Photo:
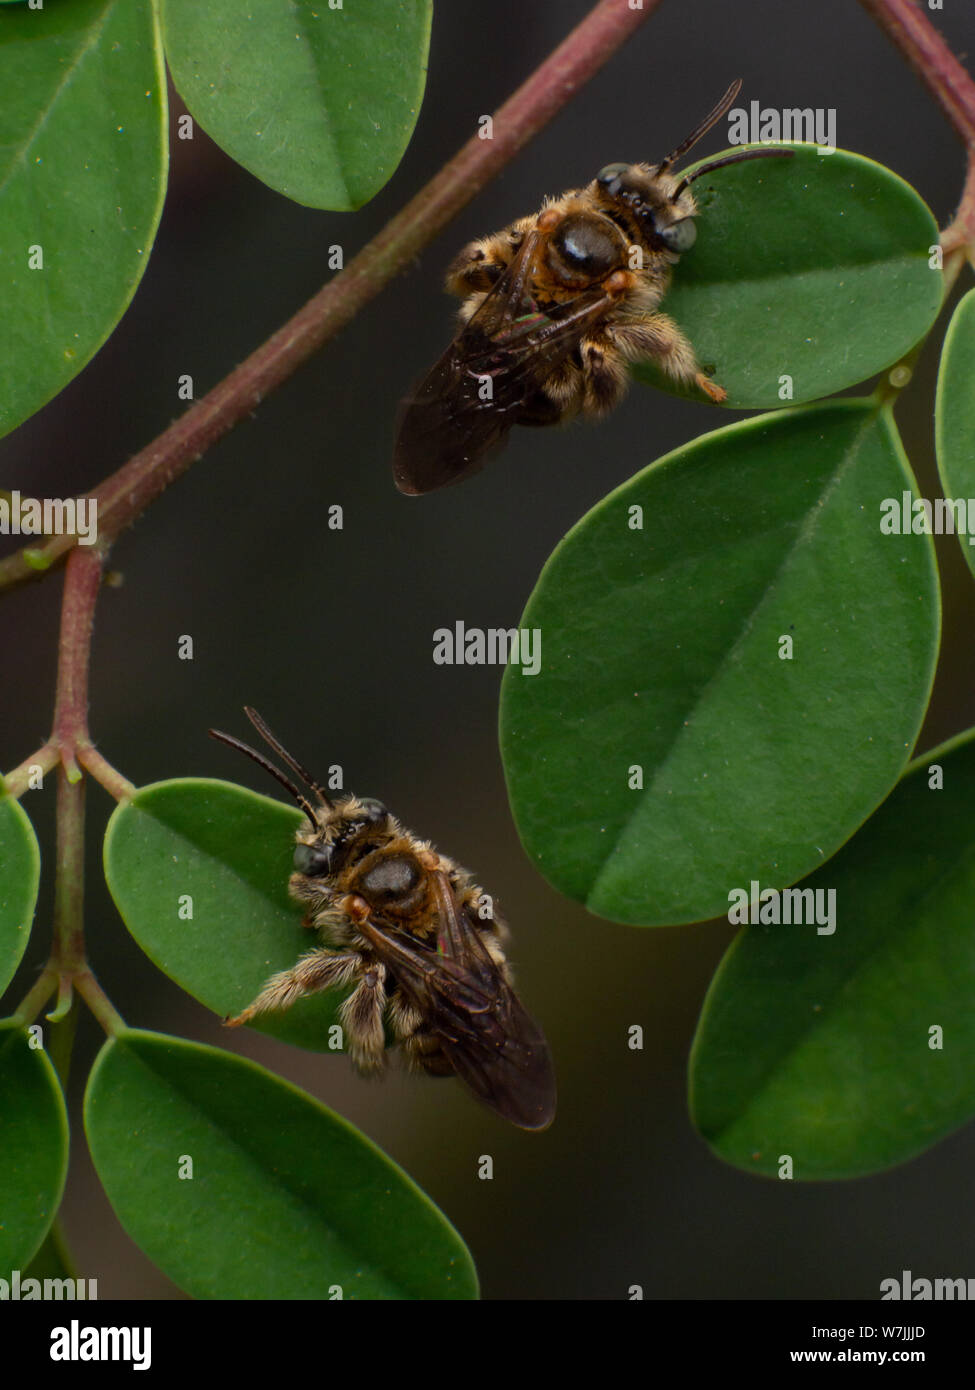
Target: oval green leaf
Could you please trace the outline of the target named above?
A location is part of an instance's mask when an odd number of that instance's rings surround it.
[[[776,1177],[780,1155],[790,1155],[797,1180],[857,1177],[905,1161],[932,1145],[975,1115],[975,1011],[975,917],[975,738],[971,732],[916,760],[889,799],[839,854],[800,886],[815,893],[835,892],[835,932],[820,935],[816,926],[757,925],[744,928],[729,949],[709,989],[693,1046],[690,1067],[692,1117],[718,1156],[748,1171]],[[943,787],[936,784],[935,767],[942,768]]]
[[[63,1191],[68,1161],[68,1121],[59,1081],[43,1047],[32,1047],[27,1029],[0,1022],[0,1239],[0,1277],[9,1281],[12,1270],[24,1270],[41,1245],[57,1213]]]
[[[547,562],[521,621],[541,634],[541,670],[534,676],[509,663],[501,690],[501,748],[513,812],[525,849],[549,882],[602,917],[639,925],[675,925],[727,912],[729,890],[757,879],[774,888],[795,882],[836,851],[886,795],[904,767],[926,708],[937,650],[939,607],[931,537],[881,534],[883,499],[898,499],[914,485],[891,417],[869,401],[844,401],[759,417],[705,436],[645,469],[597,505],[563,540]]]
[[[424,90],[431,17],[431,0],[383,0],[382,4],[349,3],[335,8],[325,0],[252,0],[243,9],[237,0],[162,0],[166,54],[176,87],[196,119],[227,154],[272,188],[304,206],[351,211],[371,199],[392,176],[406,148],[417,119]]]
[[[17,801],[2,792],[0,781],[0,996],[11,981],[22,958],[29,939],[38,892],[40,871],[40,852],[35,834],[27,816]]]
[[[362,1134],[308,1095],[251,1062],[211,1048],[147,1032],[127,1030],[104,1046],[92,1071],[85,1099],[85,1126],[96,1169],[122,1225],[137,1244],[179,1286],[197,1298],[270,1299],[461,1299],[477,1297],[477,1281],[471,1257],[459,1235],[413,1181]]]
[[[27,1276],[41,1280],[61,1280],[82,1277],[72,1259],[63,1237],[59,1223],[55,1220],[28,1266]]]
[[[975,572],[975,387],[975,288],[964,296],[955,309],[944,341],[938,379],[935,419],[937,460],[945,497],[954,503],[949,516],[969,567]]]
[[[749,160],[705,175],[692,186],[700,209],[697,244],[682,257],[663,307],[685,330],[700,360],[728,392],[728,404],[737,407],[772,407],[814,400],[863,381],[897,361],[928,331],[940,310],[943,275],[929,266],[930,248],[939,241],[935,219],[914,189],[881,164],[844,151],[820,156],[813,145],[787,145],[794,157]],[[640,366],[636,377],[673,391],[678,390],[651,367]]]
[[[106,831],[104,850],[105,877],[121,916],[137,942],[161,970],[209,1008],[223,1016],[236,1014],[252,1001],[270,975],[288,968],[320,942],[315,934],[302,927],[300,915],[286,893],[300,813],[283,804],[222,781],[188,778],[148,785],[115,809]],[[327,1031],[336,1022],[343,991],[331,991],[297,1002],[286,1012],[261,1016],[251,1026],[287,1042],[314,1050],[332,1050]]]
[[[36,411],[80,372],[122,317],[144,271],[156,233],[165,190],[167,99],[160,44],[151,0],[74,0],[37,9],[6,9],[0,12],[0,89],[3,93],[4,133],[0,149],[0,282],[4,283],[3,330],[0,334],[0,434],[7,433]]]

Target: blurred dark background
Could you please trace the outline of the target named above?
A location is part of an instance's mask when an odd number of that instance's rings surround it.
[[[961,146],[918,81],[854,0],[783,5],[780,0],[688,0],[664,5],[633,40],[355,323],[164,495],[113,552],[124,586],[102,593],[93,650],[90,730],[108,758],[137,784],[189,773],[222,777],[272,791],[257,770],[205,738],[209,724],[246,734],[241,705],[253,702],[311,768],[342,762],[348,786],[383,798],[411,827],[472,868],[510,919],[520,993],[546,1027],[558,1065],[561,1113],[549,1133],[533,1137],[502,1125],[455,1084],[394,1075],[382,1085],[357,1079],[344,1058],[305,1054],[254,1035],[228,1036],[216,1019],[155,970],[122,927],[101,878],[100,835],[112,802],[96,785],[89,791],[89,920],[92,961],[128,1022],[243,1051],[317,1095],[375,1139],[437,1201],[471,1246],[487,1298],[621,1298],[636,1283],[648,1298],[877,1298],[880,1280],[906,1268],[940,1277],[972,1274],[970,1192],[975,1133],[966,1129],[910,1164],[868,1180],[807,1186],[751,1179],[716,1160],[689,1125],[685,1097],[686,1059],[704,989],[732,934],[727,923],[643,931],[599,921],[549,888],[524,858],[507,807],[495,732],[500,669],[434,666],[431,632],[458,619],[480,627],[515,625],[542,565],[560,536],[601,496],[659,455],[730,417],[641,388],[600,428],[516,432],[506,453],[470,483],[422,499],[401,498],[390,481],[391,433],[398,399],[450,340],[453,307],[440,289],[444,265],[466,239],[495,230],[612,161],[658,158],[691,128],[736,75],[763,106],[836,107],[839,144],[885,163],[917,187],[943,226],[954,211],[965,171]],[[178,415],[177,377],[189,372],[201,396],[327,280],[327,246],[340,242],[348,259],[440,166],[589,9],[588,0],[449,0],[435,12],[427,94],[411,146],[389,185],[358,214],[323,214],[292,205],[235,166],[203,136],[173,143],[171,183],[160,234],[135,301],[108,345],[57,400],[0,444],[2,484],[43,496],[79,493],[119,465]],[[42,742],[50,726],[61,579],[57,576],[2,597],[0,636],[6,656],[0,763],[9,769]],[[122,1232],[90,1169],[78,1118],[64,1222],[82,1274],[98,1278],[101,1297],[180,1297]],[[951,537],[938,545],[946,594],[943,663],[920,750],[973,723],[972,639],[975,589]],[[897,416],[925,495],[936,495],[931,416],[937,351],[927,350]],[[932,16],[957,53],[975,47],[975,14],[958,0]],[[16,998],[46,957],[52,901],[47,882]],[[54,781],[25,801],[51,865]],[[100,1031],[84,1014],[71,1086],[74,1114]],[[477,1180],[478,1155],[494,1155],[494,1181]],[[644,1026],[644,1051],[627,1050],[628,1025]],[[327,507],[344,506],[344,531],[326,529]],[[195,660],[177,659],[179,635],[193,635]]]

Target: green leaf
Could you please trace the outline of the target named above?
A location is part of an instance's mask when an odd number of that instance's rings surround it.
[[[744,928],[726,954],[707,995],[691,1056],[691,1106],[695,1124],[719,1157],[749,1171],[774,1177],[780,1155],[791,1155],[797,1179],[835,1179],[867,1174],[913,1158],[975,1114],[975,917],[975,738],[971,732],[917,759],[889,799],[835,859],[803,883],[803,889],[835,891],[836,933],[819,935],[815,926],[754,926]],[[929,767],[943,768],[943,789],[932,789]],[[943,1047],[932,1049],[930,1029],[943,1029]]]
[[[66,1245],[58,1222],[54,1221],[42,1243],[31,1260],[26,1272],[27,1277],[43,1280],[54,1280],[75,1279],[81,1277]]]
[[[887,794],[905,764],[927,706],[937,648],[939,609],[931,537],[880,534],[881,502],[914,486],[891,416],[868,400],[830,403],[756,418],[707,435],[650,466],[598,504],[563,540],[546,564],[521,623],[541,633],[541,671],[532,677],[509,663],[502,686],[501,747],[514,817],[525,848],[548,882],[602,917],[646,926],[696,921],[727,911],[729,889],[756,878],[773,888],[794,882],[836,851]]]
[[[0,341],[0,435],[10,431],[42,406],[81,371],[120,320],[143,273],[155,237],[165,189],[167,101],[158,35],[150,0],[73,0],[36,10],[24,8],[0,10],[0,89],[3,93],[4,134],[0,149],[0,280],[4,287]],[[29,268],[33,248],[40,248],[44,268]]]
[[[141,1031],[127,1031],[105,1045],[92,1070],[85,1100],[85,1125],[96,1169],[123,1227],[151,1259],[185,1291],[199,1298],[328,1299],[339,1285],[344,1299],[460,1299],[477,1297],[476,1275],[469,1253],[458,1234],[410,1178],[358,1131],[306,1094],[254,1064],[212,1048]]]
[[[39,885],[40,865],[40,851],[33,829],[27,816],[18,802],[3,793],[0,781],[0,996],[10,983],[23,956],[30,934]]]
[[[251,0],[243,10],[238,0],[162,0],[166,54],[177,89],[202,127],[231,157],[272,188],[299,203],[316,208],[351,211],[371,199],[392,176],[406,148],[418,116],[424,88],[431,18],[431,0],[393,0],[364,4],[356,0],[334,9],[326,0]]]
[[[321,942],[305,927],[287,892],[297,827],[303,818],[296,810],[232,784],[208,779],[185,778],[152,784],[115,809],[105,833],[104,858],[106,878],[118,910],[136,941],[162,971],[222,1017],[240,1012],[254,998],[270,975],[288,968]],[[261,1016],[251,1026],[297,1046],[331,1051],[327,1030],[335,1022],[343,991],[330,991],[295,1003],[287,1012]]]
[[[0,1254],[0,1277],[9,1280],[12,1269],[24,1270],[44,1240],[58,1210],[64,1186],[68,1159],[68,1122],[59,1081],[43,1047],[32,1047],[27,1029],[4,1022],[0,1024]]]
[[[952,522],[956,528],[963,554],[970,568],[975,572],[975,388],[975,288],[964,296],[955,309],[944,342],[939,373],[935,415],[936,449],[940,475],[946,499],[961,499],[965,505],[965,522],[959,527],[956,512],[952,511]]]
[[[896,362],[928,331],[940,309],[944,277],[928,265],[930,248],[939,240],[934,217],[915,191],[894,173],[868,159],[841,150],[824,157],[811,146],[795,145],[792,159],[772,158],[737,163],[703,177],[692,186],[701,210],[696,245],[682,257],[663,307],[687,333],[700,360],[728,392],[729,406],[772,407],[783,404],[782,377],[790,377],[793,403],[813,400],[860,382]],[[655,369],[640,366],[636,376],[676,391]],[[679,393],[702,397],[697,390]]]

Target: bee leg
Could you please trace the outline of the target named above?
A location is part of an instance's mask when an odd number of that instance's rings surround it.
[[[444,1053],[438,1039],[430,1031],[425,1031],[423,1017],[416,1009],[395,996],[390,1000],[390,1019],[395,1033],[401,1044],[408,1066],[414,1070],[422,1070],[433,1076],[453,1075],[454,1069]]]
[[[507,264],[491,255],[486,242],[473,242],[463,249],[449,266],[446,278],[446,287],[449,293],[461,298],[489,291],[500,278]]]
[[[473,241],[461,250],[448,267],[446,282],[447,292],[461,298],[467,298],[470,294],[484,293],[490,290],[510,263],[528,231],[535,224],[535,217],[526,217],[514,223],[504,231],[489,237]]]
[[[609,326],[604,331],[606,336],[618,349],[627,362],[649,359],[675,380],[684,384],[696,384],[713,402],[720,403],[726,399],[728,393],[700,370],[692,345],[675,323],[667,315],[654,313],[636,321]]]
[[[582,410],[585,415],[602,416],[617,406],[627,391],[629,382],[626,359],[607,334],[601,339],[584,339],[580,344],[579,351],[582,364]]]
[[[570,358],[558,365],[546,379],[543,386],[530,397],[517,416],[517,424],[532,426],[546,426],[566,421],[578,413],[583,404],[584,394],[584,376],[578,365]]]
[[[259,1014],[287,1009],[298,999],[332,987],[347,984],[361,967],[361,959],[357,953],[338,954],[323,947],[302,957],[292,969],[275,974],[266,982],[259,995],[240,1014],[223,1020],[226,1027],[241,1027]]]
[[[344,1002],[340,1011],[340,1017],[347,1039],[347,1050],[354,1064],[363,1071],[376,1070],[385,1066],[385,1034],[383,1022],[387,999],[385,986],[386,968],[380,961],[366,964],[356,989]]]

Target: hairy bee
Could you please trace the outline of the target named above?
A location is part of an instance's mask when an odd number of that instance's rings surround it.
[[[212,729],[211,736],[239,750],[266,769],[293,797],[310,823],[298,829],[289,888],[292,898],[306,910],[305,925],[318,930],[325,944],[302,957],[292,968],[272,976],[252,1003],[226,1024],[237,1028],[263,1012],[288,1009],[297,999],[333,987],[353,987],[339,1011],[352,1061],[363,1071],[376,1072],[386,1067],[385,1024],[387,1020],[410,1065],[437,1076],[457,1074],[486,1106],[516,1125],[533,1131],[548,1127],[555,1115],[556,1088],[550,1053],[542,1031],[515,995],[503,949],[509,932],[466,871],[411,834],[379,801],[348,796],[333,801],[285,748],[254,709],[244,710],[262,738],[312,793],[311,800],[266,757],[234,737]]]
[[[497,234],[468,244],[448,267],[447,291],[463,299],[458,337],[401,409],[394,452],[394,478],[401,492],[416,495],[453,483],[479,470],[503,445],[513,425],[548,425],[579,415],[600,418],[618,404],[627,389],[629,363],[649,359],[677,382],[696,385],[714,402],[724,401],[727,393],[701,370],[691,344],[671,318],[657,311],[669,283],[672,267],[694,243],[696,205],[688,185],[703,174],[741,160],[792,153],[781,149],[748,150],[718,159],[679,179],[671,168],[729,109],[742,85],[737,79],[706,118],[659,165],[611,163],[584,189],[571,190]]]

